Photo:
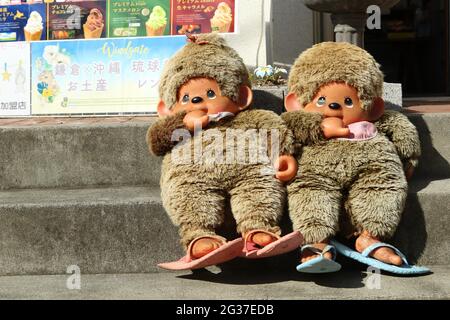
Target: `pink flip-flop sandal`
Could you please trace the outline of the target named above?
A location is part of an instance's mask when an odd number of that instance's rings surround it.
[[[283,254],[294,250],[300,248],[304,241],[302,234],[297,231],[292,232],[282,237],[272,233],[265,230],[254,230],[246,235],[244,242],[244,249],[241,255],[243,257],[251,259],[262,258],[270,257]],[[258,232],[263,232],[269,234],[278,239],[273,242],[262,248],[259,248],[255,243],[251,241],[253,235]]]
[[[192,258],[192,248],[194,243],[199,240],[205,238],[209,238],[223,240],[222,238],[213,236],[202,236],[191,241],[187,250],[187,254],[178,261],[163,263],[158,264],[158,267],[169,270],[191,270],[205,268],[205,267],[220,264],[228,261],[233,259],[241,255],[243,244],[243,239],[239,238],[232,241],[226,242],[215,250],[200,258],[196,259]]]

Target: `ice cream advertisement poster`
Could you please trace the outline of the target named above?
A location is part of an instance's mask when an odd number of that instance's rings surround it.
[[[235,32],[235,0],[172,0],[172,34],[175,35],[185,34],[186,32],[195,33],[208,33],[213,32],[230,33]]]
[[[108,20],[109,30],[108,37],[125,37],[148,36],[159,36],[171,34],[170,14],[170,0],[109,0]]]
[[[107,34],[106,26],[107,4],[107,0],[101,1],[76,1],[54,2],[48,4],[48,39],[52,40],[75,39],[92,39],[105,38]]]
[[[30,44],[26,42],[9,42],[7,43],[0,43],[0,116],[30,116]]]
[[[22,41],[27,40],[29,41],[46,40],[46,21],[47,19],[46,4],[24,4],[22,5],[14,5],[0,6],[0,42],[13,41]]]
[[[158,88],[160,75],[165,61],[169,58],[186,43],[185,37],[161,37],[147,38],[109,39],[104,39],[85,41],[57,41],[37,42],[32,43],[32,82],[31,86],[32,98],[32,115],[63,115],[74,114],[79,115],[141,113],[155,113],[158,100]]]

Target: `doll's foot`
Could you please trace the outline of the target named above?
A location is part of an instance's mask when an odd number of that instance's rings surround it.
[[[369,255],[372,257],[382,262],[398,266],[401,266],[403,263],[401,257],[396,254],[392,249],[385,247],[381,247],[375,250]],[[381,242],[378,238],[371,236],[368,231],[364,230],[361,234],[357,239],[355,245],[356,250],[361,253],[365,249],[374,243]]]
[[[318,254],[308,249],[304,249],[301,256],[301,263],[303,263],[319,256]],[[315,243],[311,245],[321,251],[325,250],[324,249],[328,244],[328,242],[321,242],[319,243]],[[331,252],[325,252],[323,255],[324,258],[331,260],[333,260],[333,256]]]
[[[192,257],[196,259],[200,258],[217,249],[223,244],[219,239],[207,238],[205,236],[205,238],[197,240],[194,244],[192,248]]]
[[[281,237],[276,234],[264,229],[256,229],[249,231],[242,234],[244,241],[244,245],[241,256],[248,259],[265,258],[285,253],[297,249],[303,242],[303,238],[299,232],[293,232],[285,236]]]
[[[279,239],[277,238],[272,235],[268,233],[262,232],[255,232],[248,241],[252,242],[261,248],[262,248],[275,241]]]

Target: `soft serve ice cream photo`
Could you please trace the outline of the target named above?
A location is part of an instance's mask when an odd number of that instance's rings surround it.
[[[89,39],[100,38],[102,34],[104,26],[104,21],[102,12],[98,9],[96,8],[92,8],[94,9],[91,9],[86,21],[86,22],[83,26],[84,38]]]
[[[220,2],[215,11],[214,14],[213,18],[210,20],[211,24],[211,30],[213,31],[217,31],[222,33],[230,31],[230,27],[232,23],[233,19],[233,16],[231,7],[225,2]]]
[[[169,35],[171,30],[171,0],[135,0],[131,1],[115,0],[110,0],[108,8],[108,37],[149,37]]]
[[[42,35],[43,27],[43,20],[41,15],[36,11],[32,11],[27,21],[27,23],[24,29],[25,40],[28,41],[33,41],[40,40]]]
[[[153,7],[152,11],[146,23],[146,28],[147,36],[161,36],[163,35],[166,28],[167,22],[167,15],[165,10],[160,6],[156,6],[154,7]]]
[[[236,20],[235,9],[236,2],[233,0],[207,0],[209,1],[204,1],[199,5],[176,5],[172,6],[171,19],[172,27],[171,31],[173,35],[179,35],[187,33],[192,34],[197,34],[215,32],[226,33],[235,32],[234,24]]]
[[[106,9],[107,1],[89,1],[72,1],[62,4],[59,2],[52,2],[47,4],[48,8],[48,19],[49,39],[53,40],[72,39],[96,39],[106,37],[106,16]]]

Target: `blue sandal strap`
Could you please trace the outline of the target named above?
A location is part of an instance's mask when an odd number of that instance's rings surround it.
[[[325,246],[323,250],[321,250],[317,248],[310,244],[309,244],[301,247],[301,253],[302,253],[306,250],[308,250],[312,252],[321,256],[328,252],[331,252],[332,256],[332,259],[335,260],[337,253],[336,254],[336,249],[333,245],[329,245]]]
[[[361,252],[361,256],[362,255],[365,257],[369,257],[370,254],[375,250],[381,247],[385,247],[390,248],[399,256],[400,256],[403,261],[406,265],[410,265],[409,264],[404,254],[401,252],[395,247],[389,244],[382,242],[378,242],[369,246]]]
[[[305,250],[308,250],[316,254],[321,254],[322,251],[319,249],[310,244],[302,246],[300,250],[302,254]]]
[[[326,252],[330,252],[332,255],[332,260],[335,260],[337,255],[337,251],[335,247],[332,245],[327,245],[322,252],[322,257]]]

